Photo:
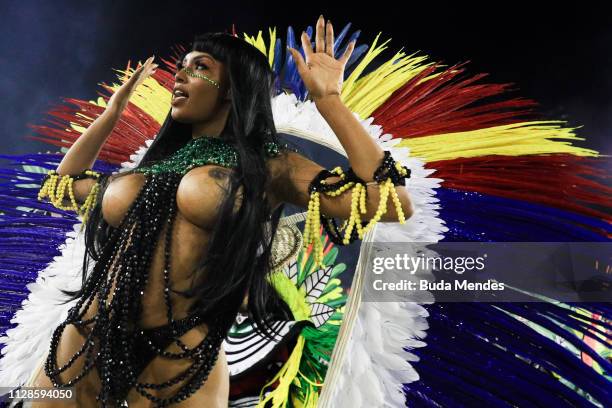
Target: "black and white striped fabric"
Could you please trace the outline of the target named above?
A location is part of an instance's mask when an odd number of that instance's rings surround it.
[[[261,334],[255,331],[248,318],[242,317],[242,321],[236,324],[230,331],[223,344],[229,368],[230,377],[234,377],[259,364],[266,360],[266,357],[270,355],[283,340],[295,324],[295,321],[278,321],[273,324],[274,329],[281,333],[273,340],[265,337]]]

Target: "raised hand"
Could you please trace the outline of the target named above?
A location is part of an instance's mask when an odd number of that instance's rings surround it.
[[[139,64],[128,80],[121,85],[110,98],[107,107],[121,111],[126,107],[129,100],[135,89],[144,82],[144,80],[155,72],[158,65],[153,63],[154,56],[151,56],[146,60],[144,64]]]
[[[293,48],[287,47],[296,63],[298,71],[311,97],[315,101],[330,95],[340,95],[344,78],[344,68],[354,49],[355,41],[350,42],[343,54],[338,60],[334,56],[334,35],[333,26],[329,20],[326,24],[322,14],[316,24],[316,51],[312,50],[310,38],[306,32],[302,32],[301,39],[306,59],[305,61],[300,52]]]

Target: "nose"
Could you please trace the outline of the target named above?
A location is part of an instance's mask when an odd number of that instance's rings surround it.
[[[175,75],[175,81],[178,82],[185,82],[185,71],[182,67]]]

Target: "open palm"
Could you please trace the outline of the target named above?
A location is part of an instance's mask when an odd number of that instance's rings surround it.
[[[141,84],[151,75],[155,72],[158,65],[153,63],[154,56],[151,56],[146,60],[144,64],[139,64],[128,80],[123,83],[114,93],[109,100],[108,106],[118,107],[116,108],[123,111],[135,89]]]
[[[322,14],[318,20],[316,26],[316,33],[315,40],[316,48],[313,52],[309,36],[306,32],[302,32],[301,39],[306,59],[305,61],[300,52],[293,48],[287,47],[296,62],[298,71],[313,100],[319,99],[329,95],[340,95],[344,76],[344,70],[347,62],[351,55],[355,45],[355,41],[350,42],[343,54],[338,60],[334,56],[334,35],[333,26],[329,20],[326,25]]]

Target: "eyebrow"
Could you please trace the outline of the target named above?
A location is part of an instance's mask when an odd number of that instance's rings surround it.
[[[208,58],[214,61],[212,57],[210,55],[206,54],[200,54],[202,55],[198,55],[192,58],[192,61],[199,60],[197,59],[204,58]],[[185,63],[186,57],[180,62],[184,65],[185,65]]]

